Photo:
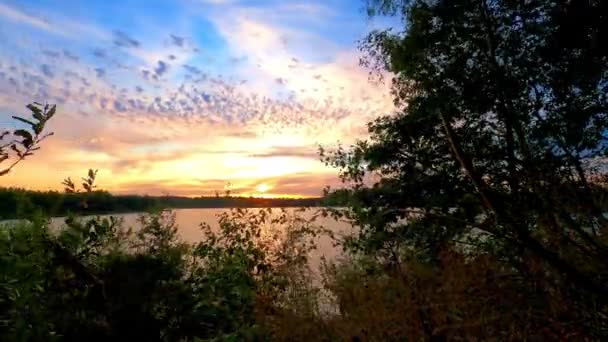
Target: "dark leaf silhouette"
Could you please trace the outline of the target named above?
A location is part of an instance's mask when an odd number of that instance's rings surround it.
[[[11,157],[5,148],[9,148],[15,155],[15,157],[8,167],[1,169],[0,175],[7,175],[16,165],[27,157],[33,155],[33,152],[40,149],[39,144],[46,138],[52,135],[52,133],[42,134],[49,119],[55,114],[56,106],[42,105],[37,103],[33,103],[26,106],[31,112],[34,121],[18,116],[12,116],[13,119],[30,127],[17,129],[12,132],[8,131],[3,131],[0,135],[0,163],[9,161]],[[2,140],[8,140],[6,143]]]

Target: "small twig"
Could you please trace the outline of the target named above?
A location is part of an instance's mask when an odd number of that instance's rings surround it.
[[[1,171],[0,172],[0,176],[8,174],[15,166],[26,158],[30,152],[34,151],[39,149],[38,145],[45,139],[53,135],[53,133],[49,133],[41,137],[39,134],[35,135],[34,140],[31,145],[28,146],[24,152],[19,154],[17,159],[7,168]],[[11,145],[19,141],[13,140],[14,141],[8,144]]]
[[[11,145],[16,144],[14,143],[19,143],[19,141],[15,140],[11,140],[11,141],[3,145],[0,145],[0,150],[1,150],[10,146]]]

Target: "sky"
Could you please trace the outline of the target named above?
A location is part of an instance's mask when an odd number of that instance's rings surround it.
[[[339,186],[336,171],[319,162],[317,145],[350,144],[366,135],[366,123],[378,116],[391,113],[392,105],[388,85],[369,77],[369,71],[360,66],[357,42],[371,29],[384,27],[388,24],[366,18],[362,0],[297,1],[265,0],[104,0],[0,1],[0,127],[10,129],[20,127],[9,116],[29,114],[24,105],[34,101],[57,104],[57,113],[48,128],[56,134],[43,142],[42,149],[0,180],[0,186],[60,190],[63,178],[84,176],[89,168],[98,169],[98,187],[114,193],[161,195],[204,196],[227,190],[239,195],[301,197],[320,196],[325,185]]]

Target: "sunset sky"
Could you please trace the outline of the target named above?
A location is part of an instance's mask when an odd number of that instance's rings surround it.
[[[9,116],[27,114],[26,104],[33,101],[56,103],[59,111],[49,127],[55,133],[36,155],[22,163],[10,175],[0,178],[0,186],[16,186],[37,189],[60,189],[64,177],[79,178],[90,168],[99,170],[98,185],[114,193],[167,194],[190,196],[210,195],[227,190],[243,195],[288,196],[319,196],[324,185],[338,185],[336,172],[320,163],[316,145],[333,146],[339,141],[348,144],[365,135],[367,122],[375,116],[390,113],[392,101],[386,84],[369,81],[368,71],[358,66],[357,41],[373,28],[384,27],[389,23],[366,19],[362,0],[322,1],[157,0],[125,1],[60,0],[50,1],[0,1],[0,128],[16,128]]]

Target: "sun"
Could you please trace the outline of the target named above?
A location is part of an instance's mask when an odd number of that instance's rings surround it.
[[[256,185],[256,191],[260,193],[264,193],[270,190],[270,186],[264,183],[263,183]]]

